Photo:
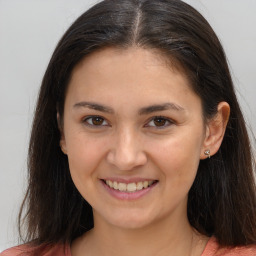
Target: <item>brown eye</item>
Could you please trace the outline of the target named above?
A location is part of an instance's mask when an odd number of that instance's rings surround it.
[[[157,117],[152,118],[148,124],[146,126],[148,127],[163,128],[167,127],[173,124],[174,124],[174,122],[168,118],[163,117],[159,116],[155,116]]]
[[[92,116],[87,118],[83,121],[88,125],[93,126],[104,126],[108,125],[107,121],[103,118],[99,116]]]
[[[93,117],[92,120],[93,125],[102,125],[104,121],[104,119],[100,117]]]
[[[167,122],[167,120],[163,118],[155,118],[153,121],[155,126],[165,126]]]

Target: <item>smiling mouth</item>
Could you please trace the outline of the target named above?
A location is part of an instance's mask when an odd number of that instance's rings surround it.
[[[148,181],[136,182],[128,183],[128,184],[120,182],[108,180],[102,180],[107,186],[115,190],[123,192],[127,192],[131,193],[133,192],[140,191],[149,187],[158,182],[157,180],[153,181],[152,180]]]

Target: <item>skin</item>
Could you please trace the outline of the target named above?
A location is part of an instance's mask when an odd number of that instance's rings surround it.
[[[211,155],[217,152],[222,140],[229,114],[229,105],[224,102],[220,103],[216,117],[206,123],[203,120],[201,99],[193,92],[185,75],[173,67],[169,66],[160,55],[155,52],[138,48],[122,49],[108,48],[92,54],[75,67],[67,92],[64,109],[64,124],[61,130],[62,136],[60,143],[63,151],[68,157],[71,175],[75,185],[81,194],[91,205],[93,209],[95,227],[84,235],[73,242],[71,248],[73,256],[92,255],[152,255],[201,255],[208,239],[195,232],[189,224],[187,217],[187,197],[196,175],[199,161],[208,157],[204,154],[206,149],[211,149]],[[156,185],[143,196],[134,200],[119,199],[112,196],[103,185],[102,180],[111,179],[116,180],[120,179],[129,180],[135,178],[157,181]],[[161,105],[158,109],[151,106]]]

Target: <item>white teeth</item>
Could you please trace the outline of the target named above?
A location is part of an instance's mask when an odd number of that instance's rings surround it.
[[[113,183],[112,189],[113,188],[117,190],[118,188],[118,184],[115,180]]]
[[[137,189],[138,190],[144,189],[143,188],[143,183],[142,182],[138,182],[136,187]]]
[[[144,181],[143,183],[143,187],[146,188],[147,188],[149,184],[148,181]]]
[[[141,190],[148,187],[152,185],[154,181],[146,181],[134,183],[129,183],[127,184],[123,183],[118,183],[117,181],[113,181],[107,180],[105,181],[108,186],[116,190],[122,191],[125,192],[133,192]]]
[[[131,183],[127,184],[127,190],[128,192],[132,192],[136,191],[137,188],[135,183]]]
[[[121,191],[126,191],[127,187],[128,186],[124,183],[119,183],[118,185],[118,189]]]

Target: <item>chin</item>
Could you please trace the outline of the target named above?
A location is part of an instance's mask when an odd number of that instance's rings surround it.
[[[143,220],[144,221],[140,220],[129,219],[125,220],[124,219],[119,221],[114,221],[112,224],[117,227],[123,229],[130,229],[132,230],[137,229],[141,229],[147,227],[150,223],[150,222]]]
[[[109,223],[111,225],[115,226],[119,228],[126,229],[140,229],[145,227],[148,226],[153,223],[153,219],[151,214],[151,216],[145,213],[146,212],[143,213],[139,211],[126,211],[122,213],[122,211],[121,211],[117,214],[110,213],[110,216],[105,216],[105,221]]]

